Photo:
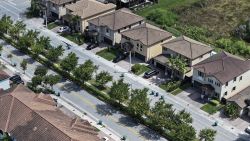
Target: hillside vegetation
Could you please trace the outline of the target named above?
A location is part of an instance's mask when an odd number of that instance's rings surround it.
[[[249,40],[250,35],[250,24],[247,26],[246,21],[250,19],[250,4],[249,0],[159,0],[158,4],[144,8],[135,12],[142,16],[146,17],[146,19],[160,26],[170,32],[176,35],[183,34],[190,37],[194,39],[214,46],[217,51],[222,49],[234,54],[248,58],[250,58],[250,48],[249,43],[244,41],[248,41],[241,37],[246,35]],[[237,36],[233,33],[237,30]],[[243,26],[240,24],[246,24]]]

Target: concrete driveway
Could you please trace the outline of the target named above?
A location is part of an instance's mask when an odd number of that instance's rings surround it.
[[[178,97],[184,100],[188,103],[193,105],[198,108],[201,108],[205,103],[201,100],[200,95],[200,94],[197,89],[196,89],[192,87],[191,87],[187,89],[178,94],[177,97]]]

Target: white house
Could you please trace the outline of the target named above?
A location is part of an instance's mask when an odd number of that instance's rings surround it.
[[[0,92],[2,90],[6,90],[10,88],[10,82],[9,77],[5,72],[0,70]]]
[[[201,97],[215,97],[221,100],[224,99],[228,99],[233,96],[250,86],[250,60],[245,60],[236,56],[233,55],[226,52],[221,52],[195,65],[194,64],[194,68],[192,80],[193,85],[201,90]]]

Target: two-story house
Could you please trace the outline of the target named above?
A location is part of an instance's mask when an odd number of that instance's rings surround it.
[[[97,32],[96,33],[97,37],[97,41],[100,42],[105,42],[112,45],[119,44],[121,41],[121,32],[125,31],[140,25],[144,23],[144,18],[133,13],[128,9],[124,8],[123,8],[109,14],[103,15],[88,21],[89,23],[89,31]]]
[[[54,19],[61,19],[62,16],[66,15],[66,10],[65,6],[68,4],[74,3],[79,0],[40,0],[40,3],[47,9],[43,12],[47,12],[47,17],[50,17]],[[45,15],[46,15],[46,13],[42,13]]]
[[[10,84],[9,75],[4,72],[5,71],[0,70],[0,92],[2,90],[6,90],[10,88]]]
[[[78,1],[75,3],[70,4],[65,6],[66,8],[66,13],[68,13],[64,16],[63,17],[63,21],[68,23],[72,23],[72,20],[74,16],[78,16],[79,18],[77,22],[73,24],[75,24],[75,30],[82,32],[84,32],[85,28],[88,27],[88,23],[87,21],[98,17],[115,11],[116,7],[116,5],[110,3],[106,4],[95,0],[80,0],[82,1]]]
[[[195,65],[194,68],[192,81],[193,85],[201,90],[201,96],[202,98],[207,97],[215,97],[221,100],[222,98],[227,99],[235,95],[241,91],[249,86],[250,86],[249,79],[250,81],[250,60],[245,60],[243,59],[223,51],[221,53],[214,55],[211,57]]]
[[[210,57],[212,54],[213,49],[207,45],[204,44],[189,38],[185,36],[181,36],[174,39],[173,39],[162,45],[163,49],[163,53],[160,55],[154,58],[154,62],[156,66],[165,69],[166,76],[167,75],[169,75],[182,79],[186,77],[190,77],[192,76],[193,66],[194,65]],[[186,72],[183,74],[181,71],[177,70],[171,70],[173,69],[169,61],[170,58],[176,58],[174,57],[178,57],[183,59],[186,63]]]
[[[162,44],[165,43],[173,38],[172,34],[157,27],[147,23],[129,30],[125,31],[121,33],[122,37],[121,42],[121,47],[124,48],[129,48],[136,57],[143,60],[143,61],[148,62],[149,60],[162,53]]]

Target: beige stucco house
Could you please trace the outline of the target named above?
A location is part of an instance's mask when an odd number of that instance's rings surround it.
[[[184,76],[190,77],[192,76],[193,66],[198,63],[210,57],[212,54],[213,49],[207,45],[204,44],[189,38],[185,36],[181,36],[176,38],[169,41],[162,45],[163,49],[163,50],[162,54],[155,57],[154,59],[154,63],[157,67],[165,69],[166,75],[170,75],[182,79],[186,77]],[[169,60],[172,56],[172,58],[177,57],[181,58],[187,63],[185,75],[178,70],[172,70],[172,68],[170,65]]]
[[[69,23],[73,22],[72,21],[72,17],[77,16],[79,17],[78,21],[76,23],[75,28],[77,31],[84,32],[84,31],[88,26],[88,22],[86,21],[99,17],[97,16],[102,16],[109,13],[114,12],[117,6],[111,3],[106,4],[95,0],[81,0],[71,4],[65,6],[66,8],[66,13],[68,13],[64,16],[63,17],[63,21]]]
[[[131,50],[134,55],[135,56],[141,59],[146,62],[162,53],[162,44],[165,43],[173,38],[172,34],[157,27],[147,23],[129,30],[125,31],[121,33],[122,37],[121,42],[121,46],[122,48],[126,48],[127,46],[129,46],[128,48],[131,48]]]
[[[222,99],[227,99],[235,95],[240,92],[244,89],[250,86],[250,60],[245,60],[236,56],[230,54],[226,52],[221,52],[221,53],[214,55],[211,57],[195,65],[194,68],[192,82],[194,86],[199,88],[201,91],[201,97],[215,97],[221,100]]]
[[[124,8],[117,10],[114,12],[101,16],[98,17],[88,21],[89,23],[89,31],[92,31],[97,33],[97,40],[100,42],[105,42],[112,45],[119,44],[121,41],[121,32],[131,29],[140,25],[144,23],[144,18],[133,13],[128,9]]]
[[[68,4],[74,3],[79,0],[40,0],[41,4],[43,4],[47,9],[47,16],[50,17],[54,18],[55,19],[61,19],[62,16],[66,15],[66,10],[65,6]],[[45,13],[44,14],[45,16]]]

